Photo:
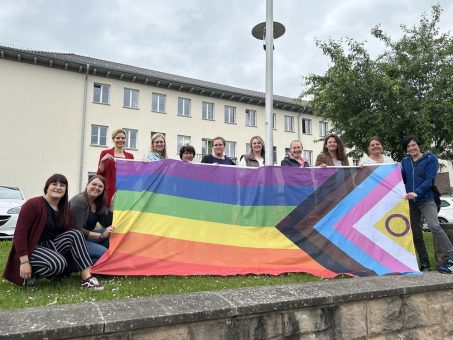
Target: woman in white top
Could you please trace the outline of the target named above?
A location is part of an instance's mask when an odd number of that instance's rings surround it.
[[[265,155],[265,149],[264,142],[261,137],[257,136],[253,136],[250,140],[250,149],[249,153],[241,156],[239,165],[242,166],[256,167],[260,167],[264,165]]]
[[[381,139],[378,137],[371,137],[373,138],[369,139],[368,148],[369,155],[363,160],[362,164],[364,165],[381,164],[390,163],[394,163],[393,159],[383,154],[383,148]]]

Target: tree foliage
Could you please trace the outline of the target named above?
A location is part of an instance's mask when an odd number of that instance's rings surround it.
[[[346,146],[353,149],[350,155],[358,157],[367,151],[367,139],[376,135],[382,138],[384,147],[395,160],[400,160],[403,155],[400,144],[401,138],[406,135],[419,135],[424,141],[425,149],[431,150],[444,159],[453,159],[453,39],[449,32],[440,34],[438,26],[442,10],[439,5],[434,5],[430,17],[423,13],[418,25],[411,28],[401,25],[403,36],[395,42],[378,25],[371,30],[371,35],[385,43],[385,52],[372,59],[363,44],[348,38],[338,40],[316,41],[316,44],[331,61],[331,66],[324,75],[312,74],[305,78],[305,86],[300,98],[310,98],[310,105],[315,114],[332,122],[333,126],[332,131],[340,135]]]

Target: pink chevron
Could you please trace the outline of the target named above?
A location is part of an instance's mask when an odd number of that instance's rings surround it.
[[[381,247],[367,238],[358,231],[351,232],[351,226],[355,224],[361,217],[365,211],[366,212],[378,202],[386,195],[401,181],[400,168],[397,167],[378,185],[335,224],[333,228],[340,233],[379,262],[384,262],[388,268],[394,271],[413,271],[413,270],[389,254]]]

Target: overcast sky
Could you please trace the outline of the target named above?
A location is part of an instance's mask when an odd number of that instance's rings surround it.
[[[0,0],[0,43],[39,50],[73,53],[219,83],[265,92],[265,54],[261,42],[252,37],[251,30],[255,24],[266,21],[266,0],[137,0],[133,1],[117,0]],[[315,39],[337,39],[347,36],[358,41],[367,41],[368,50],[374,54],[382,52],[384,46],[370,35],[371,28],[378,24],[394,39],[401,36],[400,24],[412,26],[417,24],[423,12],[430,14],[432,5],[438,2],[444,9],[440,26],[442,31],[453,31],[453,1],[409,0],[274,0],[274,20],[283,23],[287,32],[275,42],[274,61],[274,93],[295,98],[301,91],[302,76],[312,73],[323,74],[329,66],[328,60],[315,45]]]

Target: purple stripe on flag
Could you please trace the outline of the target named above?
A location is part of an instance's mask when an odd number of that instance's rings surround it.
[[[153,162],[145,162],[116,160],[116,170],[118,176],[126,176],[129,174],[139,175],[144,174],[162,173],[167,175],[213,183],[219,183],[233,185],[249,186],[268,185],[313,186],[320,186],[330,177],[338,170],[334,168],[319,169],[321,168],[297,168],[273,166],[269,166],[258,168],[248,168],[229,166],[220,166],[205,164],[187,163],[177,160],[165,160]]]

